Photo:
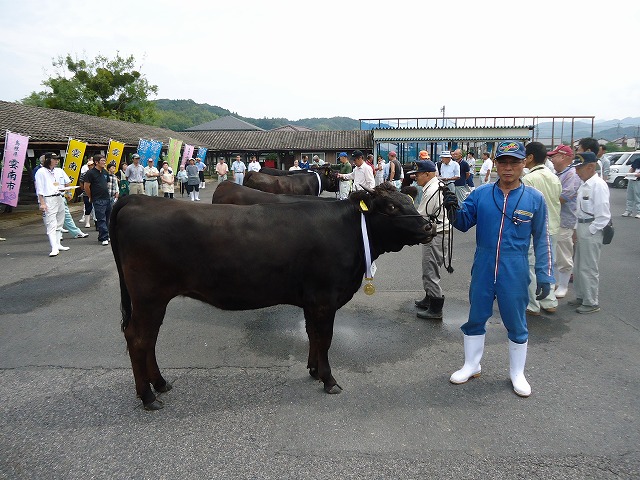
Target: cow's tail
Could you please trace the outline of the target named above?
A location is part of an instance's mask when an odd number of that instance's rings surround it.
[[[115,203],[110,219],[109,232],[112,250],[114,257],[119,277],[121,297],[121,315],[122,313],[121,328],[124,333],[128,325],[131,318],[132,310],[131,300],[124,277],[120,254],[120,248],[118,234],[118,213],[127,204],[127,196]]]

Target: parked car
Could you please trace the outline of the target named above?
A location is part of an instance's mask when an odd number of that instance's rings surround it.
[[[618,188],[626,188],[629,180],[624,176],[629,173],[631,163],[638,158],[640,158],[640,150],[630,152],[614,152],[606,154],[610,161],[610,170],[607,182]]]

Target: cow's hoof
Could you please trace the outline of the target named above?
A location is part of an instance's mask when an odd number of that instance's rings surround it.
[[[154,386],[155,391],[161,393],[165,393],[171,390],[172,389],[172,385],[168,382],[164,382],[166,383],[162,386],[158,387]]]
[[[162,409],[164,406],[162,402],[156,399],[152,402],[148,404],[144,404],[144,409],[149,411],[153,411]]]
[[[338,384],[336,384],[330,387],[326,386],[325,385],[324,389],[326,393],[333,394],[337,394],[341,393],[342,389]]]
[[[309,375],[314,378],[314,379],[319,380],[319,377],[317,368],[309,368]]]

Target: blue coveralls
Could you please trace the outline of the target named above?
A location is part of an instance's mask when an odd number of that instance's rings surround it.
[[[476,249],[471,275],[471,284],[469,293],[470,309],[468,321],[460,328],[464,334],[469,336],[486,334],[485,324],[493,312],[493,300],[497,299],[502,320],[508,331],[508,338],[514,342],[521,344],[527,341],[526,309],[528,302],[528,287],[530,280],[528,261],[528,250],[532,235],[534,244],[536,278],[538,282],[555,283],[553,275],[553,258],[547,222],[547,210],[543,195],[537,190],[522,184],[505,196],[497,183],[490,183],[475,188],[462,204],[453,223],[456,228],[464,232],[476,225]]]

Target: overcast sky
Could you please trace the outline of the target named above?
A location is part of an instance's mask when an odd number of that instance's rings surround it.
[[[290,119],[342,116],[360,118],[441,116],[440,108],[445,105],[447,116],[494,116],[595,115],[597,121],[640,116],[640,65],[638,49],[640,34],[640,2],[617,0],[586,2],[556,0],[524,1],[324,0],[310,1],[227,0],[83,1],[0,0],[0,100],[15,101],[42,89],[40,82],[53,72],[51,59],[69,53],[92,60],[98,53],[112,58],[118,50],[122,56],[134,55],[147,79],[159,87],[158,98],[188,99],[225,108],[247,117],[284,117]]]

